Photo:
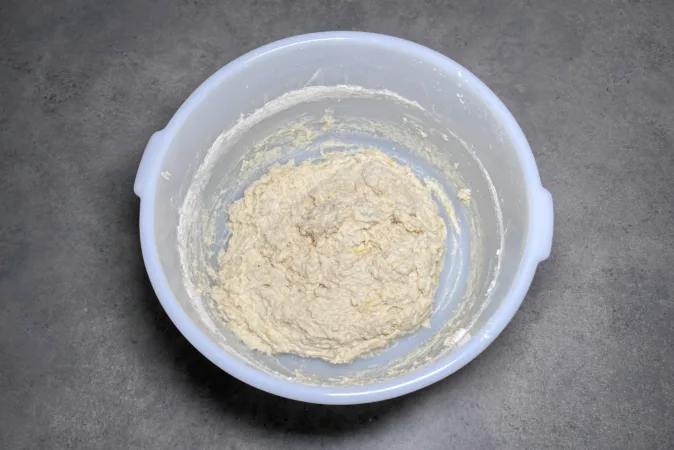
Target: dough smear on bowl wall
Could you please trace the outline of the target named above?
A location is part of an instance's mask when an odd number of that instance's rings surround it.
[[[445,255],[447,231],[429,189],[407,168],[398,164],[379,150],[365,149],[359,152],[330,152],[320,161],[306,161],[298,166],[292,162],[275,167],[246,190],[244,197],[233,204],[229,211],[230,238],[227,248],[220,251],[218,280],[212,292],[229,326],[248,346],[266,353],[293,353],[308,357],[318,357],[334,363],[345,363],[388,346],[396,339],[429,324],[435,292]]]

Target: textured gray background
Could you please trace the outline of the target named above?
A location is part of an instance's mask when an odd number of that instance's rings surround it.
[[[674,448],[674,288],[668,279],[674,268],[674,1],[573,2],[480,0],[460,3],[392,1],[204,1],[102,0],[4,1],[0,1],[0,448],[215,448],[238,449],[293,448],[441,449],[452,448],[602,448]],[[530,140],[544,183],[556,200],[556,230],[553,256],[540,267],[529,295],[511,325],[487,351],[459,373],[422,391],[392,401],[355,407],[324,407],[283,400],[245,386],[214,367],[185,341],[160,308],[145,275],[138,240],[138,202],[131,188],[146,139],[163,125],[196,86],[228,61],[260,45],[289,35],[330,29],[376,31],[410,39],[450,55],[486,82],[511,109]]]

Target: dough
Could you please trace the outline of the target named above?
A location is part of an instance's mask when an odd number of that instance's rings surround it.
[[[230,239],[227,248],[219,254],[219,282],[212,292],[229,326],[248,346],[268,354],[289,353],[321,358],[333,363],[345,363],[388,346],[397,338],[429,325],[434,293],[444,261],[447,230],[429,190],[408,168],[397,164],[380,151],[371,149],[358,152],[330,152],[320,162],[276,166],[246,190],[244,197],[229,208]]]
[[[470,202],[471,198],[471,190],[467,188],[461,188],[457,194],[457,198],[462,202],[466,204]]]

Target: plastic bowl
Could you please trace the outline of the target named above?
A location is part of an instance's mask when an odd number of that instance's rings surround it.
[[[412,392],[450,375],[481,353],[509,323],[526,294],[538,265],[550,253],[553,228],[552,197],[542,186],[532,152],[518,124],[497,96],[467,70],[441,54],[405,40],[370,33],[332,32],[291,37],[255,50],[231,62],[203,83],[183,104],[166,127],[151,137],[140,164],[134,188],[141,200],[140,231],[143,256],[152,285],[164,309],[180,331],[208,359],[238,379],[267,392],[302,401],[327,404],[351,404],[378,401]],[[217,307],[209,296],[207,266],[216,267],[215,253],[227,242],[226,207],[274,162],[314,157],[320,149],[353,145],[375,145],[413,168],[421,176],[435,179],[447,195],[448,253],[435,300],[431,326],[404,338],[387,350],[349,364],[337,365],[291,355],[270,356],[248,349],[218,318]],[[457,194],[463,187],[471,190],[470,201]],[[330,126],[320,126],[324,112],[330,113]]]

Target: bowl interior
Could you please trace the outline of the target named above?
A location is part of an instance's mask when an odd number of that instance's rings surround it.
[[[454,65],[432,53],[420,54],[413,48],[355,39],[319,39],[256,53],[213,77],[208,94],[189,99],[193,107],[169,141],[155,195],[155,236],[161,263],[175,297],[188,315],[207,336],[227,353],[266,373],[307,384],[341,386],[374,384],[408,374],[456,353],[492,315],[511,283],[523,252],[527,226],[526,190],[518,160],[499,118],[484,101],[480,89]],[[431,327],[405,337],[381,352],[342,366],[289,354],[270,356],[249,349],[224,326],[209,291],[217,264],[217,254],[228,241],[227,208],[256,179],[278,162],[320,158],[321,152],[362,148],[377,147],[438,186],[438,203],[449,230],[445,265],[435,297]],[[465,187],[471,190],[471,201],[460,201],[456,193]]]

